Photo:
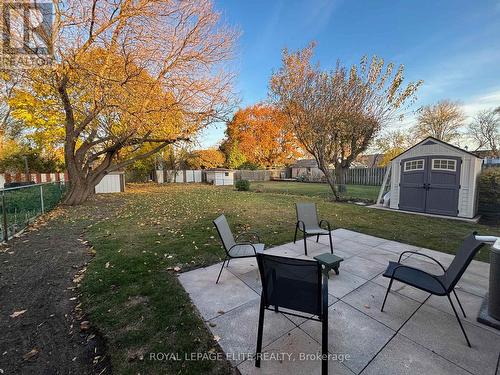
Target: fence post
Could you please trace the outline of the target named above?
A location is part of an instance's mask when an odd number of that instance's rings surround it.
[[[3,241],[7,241],[8,239],[8,234],[7,219],[7,215],[5,203],[5,194],[2,190],[2,197],[1,201],[2,205],[2,227]]]
[[[43,214],[45,210],[44,207],[43,189],[43,185],[40,185],[40,190],[41,206],[41,213]]]

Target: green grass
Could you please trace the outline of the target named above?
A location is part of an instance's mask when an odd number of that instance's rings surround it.
[[[93,325],[97,326],[107,339],[114,374],[218,374],[231,373],[226,361],[153,361],[149,359],[149,352],[183,353],[217,351],[217,346],[177,279],[172,267],[179,267],[183,271],[221,261],[224,254],[211,221],[222,212],[226,215],[235,232],[253,229],[258,232],[268,247],[292,241],[295,221],[294,203],[300,201],[316,202],[321,217],[328,219],[335,228],[345,228],[393,240],[452,253],[463,237],[476,230],[483,234],[500,234],[500,229],[451,220],[433,218],[372,209],[351,204],[327,201],[322,197],[310,197],[303,195],[245,192],[236,191],[230,187],[218,187],[196,184],[173,184],[169,185],[137,185],[129,187],[126,193],[104,196],[95,203],[90,203],[85,207],[87,218],[104,208],[109,211],[108,218],[95,223],[88,228],[87,235],[96,252],[95,258],[88,266],[81,289],[84,307]],[[483,249],[478,258],[485,260],[488,252]]]
[[[254,191],[270,193],[280,193],[296,195],[303,195],[313,197],[333,198],[333,194],[329,185],[325,183],[284,182],[272,181],[267,181],[265,182],[251,182],[251,190]],[[343,194],[343,198],[347,200],[358,200],[375,202],[381,187],[378,186],[356,185],[346,185],[347,191]]]

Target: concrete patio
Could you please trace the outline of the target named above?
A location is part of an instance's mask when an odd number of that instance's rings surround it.
[[[332,232],[334,240],[334,253],[344,258],[338,276],[331,272],[329,282],[329,352],[336,358],[329,361],[330,374],[458,374],[495,375],[500,349],[500,332],[477,322],[476,317],[488,286],[489,264],[473,261],[456,288],[467,316],[463,323],[472,345],[469,349],[446,297],[433,296],[426,300],[428,294],[394,281],[383,314],[380,309],[389,280],[381,276],[389,260],[396,260],[402,251],[411,250],[431,255],[447,266],[454,256],[338,228]],[[238,368],[242,374],[320,374],[320,360],[303,356],[321,352],[321,323],[266,311],[263,344],[264,359],[260,369],[255,368],[251,355],[255,352],[260,294],[260,279],[255,259],[231,260],[229,267],[224,269],[219,284],[214,284],[222,263],[180,274],[179,279],[211,331],[228,357]],[[302,240],[296,244],[291,243],[268,249],[266,253],[305,259]],[[439,274],[439,267],[426,258],[412,255],[403,259],[405,263]],[[308,242],[309,258],[329,251],[327,238],[323,236],[318,244],[311,238]],[[420,302],[427,300],[420,308]]]

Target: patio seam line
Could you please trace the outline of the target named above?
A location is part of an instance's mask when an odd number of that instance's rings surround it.
[[[220,317],[225,315],[253,301],[254,299],[251,299],[247,301],[226,311],[224,309],[224,313],[222,314],[220,314],[207,320],[204,319],[205,322],[209,322]],[[252,291],[254,290],[250,288]],[[256,299],[258,298],[254,298]],[[221,311],[223,311],[222,309]]]
[[[388,343],[392,341],[402,328],[415,314],[427,301],[430,297],[430,295],[429,295],[424,302],[421,303],[415,310],[404,322],[400,327],[399,329],[395,330],[394,334],[391,337],[369,361],[363,368],[359,373],[360,375],[370,364],[380,353],[387,345]]]
[[[414,341],[413,339],[402,333],[398,332],[398,334],[399,334],[413,343],[426,350],[431,352],[437,356],[461,369],[470,374],[475,375],[480,375],[482,374],[477,374],[467,369],[447,358],[431,349],[426,347],[418,342]]]
[[[288,319],[294,324],[295,324],[295,327],[285,333],[274,340],[272,341],[264,347],[262,348],[262,352],[263,351],[269,346],[273,344],[280,339],[291,332],[296,329],[298,329],[316,343],[321,346],[321,343],[312,336],[307,332],[297,325],[290,319],[284,314],[280,312],[281,315]],[[355,374],[356,374],[356,372],[352,370],[352,369],[340,362],[339,363],[348,370]],[[244,362],[248,360],[244,360],[238,364],[238,366]],[[340,300],[336,300],[332,305],[329,306],[331,306],[338,302]],[[335,354],[333,353],[328,349],[329,354]],[[301,325],[305,323],[304,321]]]
[[[428,348],[426,350],[430,350],[437,355],[443,358],[449,362],[461,368],[470,373],[477,375],[479,375],[472,372],[471,371],[464,368],[460,365],[450,360],[438,353]],[[462,324],[466,323],[472,326],[473,327],[477,327],[487,331],[491,333],[495,333],[493,332],[488,330],[488,329],[478,326],[464,319],[462,319]],[[422,345],[403,333],[399,333],[403,336],[413,342],[425,348],[426,347]],[[428,305],[426,305],[427,307],[438,311],[442,313],[444,312],[432,306]],[[499,352],[499,356],[500,358],[500,354]],[[424,305],[423,303],[422,306]]]

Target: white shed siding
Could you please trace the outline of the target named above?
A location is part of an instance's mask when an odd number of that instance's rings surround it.
[[[216,185],[233,185],[234,183],[234,172],[230,171],[207,171],[206,174],[207,178],[207,182]],[[226,177],[226,173],[228,174]]]
[[[197,183],[201,183],[202,181],[202,171],[200,170],[195,170],[193,171],[194,177],[194,182]]]
[[[174,182],[179,183],[183,183],[184,181],[184,171],[180,170],[181,171],[176,171],[175,175],[175,179]]]
[[[398,209],[400,191],[399,186],[401,174],[401,161],[410,158],[424,156],[450,156],[462,158],[460,178],[460,187],[458,201],[458,217],[473,218],[477,211],[477,180],[481,170],[481,159],[473,156],[468,153],[442,143],[437,143],[430,145],[422,144],[418,145],[397,157],[392,161],[391,180],[391,189],[390,208],[394,209]]]
[[[164,179],[164,171],[162,170],[156,170],[156,175],[157,181],[159,184],[163,184],[165,182]]]
[[[102,180],[96,185],[95,190],[96,193],[116,193],[121,192],[121,185],[120,181],[121,177],[120,174],[109,174],[105,176],[104,176]]]
[[[187,170],[185,171],[186,175],[186,179],[185,182],[192,183],[197,183],[202,182],[202,171],[200,170]]]

